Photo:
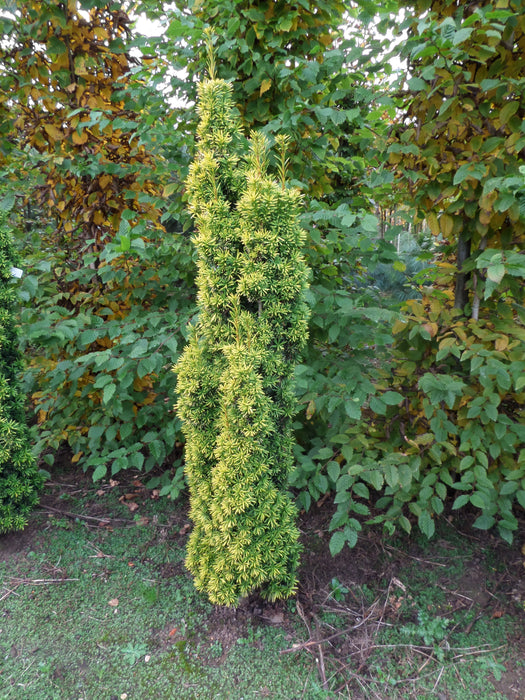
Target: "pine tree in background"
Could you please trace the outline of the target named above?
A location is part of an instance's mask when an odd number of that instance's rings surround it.
[[[15,256],[5,218],[0,218],[0,534],[15,530],[22,530],[26,524],[26,517],[38,500],[38,492],[42,484],[42,479],[29,445],[23,398],[18,386],[18,373],[21,369],[21,358],[18,350],[17,335],[13,313],[16,300],[16,292],[11,284],[12,268]]]
[[[192,331],[191,339],[177,366],[179,399],[177,407],[186,435],[186,465],[194,530],[189,538],[187,562],[198,589],[206,592],[213,603],[231,605],[255,589],[270,600],[287,597],[295,590],[299,549],[295,507],[286,490],[288,475],[293,465],[292,419],[296,409],[292,378],[297,357],[306,340],[308,311],[304,297],[308,272],[301,253],[303,233],[297,222],[301,195],[285,186],[286,138],[279,141],[278,183],[267,174],[268,148],[263,135],[252,133],[248,156],[243,157],[244,143],[234,112],[230,84],[214,78],[213,57],[210,58],[210,77],[199,86],[199,151],[187,181],[190,208],[198,230],[194,239],[198,252],[199,319]]]

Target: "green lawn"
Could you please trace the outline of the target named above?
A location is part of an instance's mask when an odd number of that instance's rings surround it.
[[[379,556],[369,554],[377,568],[375,577],[368,573],[366,582],[357,582],[360,564],[367,556],[366,542],[334,559],[326,559],[326,551],[305,557],[298,598],[278,607],[263,606],[255,599],[245,602],[236,610],[212,606],[195,589],[183,563],[188,524],[184,509],[165,500],[156,500],[136,483],[110,487],[77,486],[63,481],[47,487],[42,509],[34,514],[26,533],[0,538],[0,615],[0,699],[5,700],[122,700],[226,698],[236,699],[395,698],[514,698],[512,687],[524,687],[523,647],[518,647],[524,619],[523,605],[511,599],[503,580],[509,567],[490,549],[480,553],[475,542],[448,530],[437,542],[386,541]],[[322,542],[327,533],[317,530],[316,539]],[[518,544],[509,556],[520,556]]]

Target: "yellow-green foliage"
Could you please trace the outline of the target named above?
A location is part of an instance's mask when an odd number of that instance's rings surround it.
[[[230,605],[256,588],[269,600],[289,596],[295,588],[299,549],[295,507],[286,491],[287,478],[293,464],[291,423],[295,408],[293,373],[297,355],[306,342],[308,310],[304,298],[308,272],[300,251],[304,235],[297,222],[300,194],[267,175],[268,151],[264,136],[252,133],[248,155],[234,114],[229,83],[213,79],[204,81],[199,88],[199,150],[187,181],[190,207],[196,226],[195,244],[198,251],[199,318],[177,367],[179,400],[177,406],[186,437],[186,467],[194,529],[189,539],[187,563],[195,578],[197,588],[206,592],[212,602]]]

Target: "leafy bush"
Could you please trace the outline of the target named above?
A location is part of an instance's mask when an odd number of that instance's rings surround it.
[[[382,494],[374,505],[383,512],[374,519],[393,529],[395,522],[410,531],[410,514],[429,537],[434,533],[434,517],[442,512],[448,494],[458,494],[452,506],[456,509],[469,505],[482,511],[474,525],[485,530],[495,525],[503,538],[510,543],[518,525],[516,512],[525,505],[525,463],[524,372],[525,367],[524,290],[525,191],[523,173],[524,64],[513,47],[524,41],[523,2],[497,8],[447,0],[417,1],[401,22],[404,36],[401,52],[407,62],[407,71],[399,73],[399,106],[406,117],[395,124],[387,152],[401,192],[414,205],[441,247],[436,257],[432,288],[422,289],[422,301],[407,301],[403,318],[394,325],[393,364],[378,387],[387,393],[370,399],[366,424],[346,432],[341,450],[347,462],[337,483],[339,509],[331,526],[346,528],[333,535],[333,549],[355,539],[356,526],[348,517],[356,508],[367,509],[370,493],[369,485]],[[386,397],[391,395],[393,407],[384,406]],[[504,79],[499,67],[506,66]]]
[[[43,3],[20,3],[21,22],[7,16],[0,25],[0,31],[9,38],[0,54],[4,92],[11,95],[10,136],[1,142],[2,170],[12,189],[0,204],[8,209],[24,198],[32,214],[45,220],[47,225],[28,220],[19,235],[30,274],[25,276],[22,289],[25,305],[21,315],[27,332],[20,342],[29,359],[24,383],[41,428],[39,446],[48,464],[53,464],[53,452],[63,443],[73,450],[73,461],[86,470],[92,467],[95,480],[132,466],[148,471],[166,464],[169,470],[148,483],[175,497],[183,486],[179,424],[170,413],[175,380],[170,370],[185,336],[186,324],[194,312],[194,255],[179,225],[172,231],[174,211],[167,199],[175,184],[162,188],[171,171],[184,168],[181,135],[175,135],[162,98],[153,84],[145,86],[136,59],[129,54],[130,22],[124,10],[88,2],[81,13],[78,7],[49,0]],[[162,151],[167,131],[171,133],[170,146],[177,154],[168,167]]]
[[[93,468],[95,480],[133,466],[149,473],[155,466],[170,465],[164,476],[155,476],[148,483],[175,498],[184,486],[180,456],[180,422],[173,416],[171,404],[175,383],[171,368],[178,356],[177,349],[183,344],[188,321],[194,312],[192,276],[193,267],[192,254],[185,236],[149,231],[146,245],[140,236],[134,238],[129,249],[122,251],[120,238],[106,245],[96,271],[91,264],[94,254],[84,251],[85,268],[65,273],[67,287],[77,287],[74,299],[56,283],[64,280],[64,263],[57,252],[45,261],[35,261],[21,289],[27,303],[21,315],[27,332],[21,342],[29,357],[24,384],[33,401],[40,426],[40,448],[49,451],[45,458],[52,465],[54,451],[64,442],[73,450],[73,461],[85,470]],[[179,267],[173,268],[173,258],[178,250]]]
[[[513,508],[525,507],[525,423],[523,408],[525,401],[525,329],[516,323],[511,308],[504,300],[494,304],[494,322],[466,320],[438,294],[432,297],[407,303],[408,316],[393,326],[396,338],[393,375],[384,379],[383,387],[389,390],[373,399],[365,415],[370,427],[366,432],[358,425],[339,437],[344,463],[335,481],[337,510],[330,528],[344,528],[333,535],[331,546],[333,551],[339,551],[345,542],[355,543],[360,525],[353,514],[370,515],[370,499],[382,512],[368,522],[382,522],[391,533],[397,525],[410,532],[412,516],[427,536],[434,534],[434,517],[443,512],[447,498],[457,493],[452,508],[456,509],[469,505],[482,511],[473,526],[484,530],[496,525],[500,536],[510,543],[519,524]],[[373,499],[370,487],[382,497]]]

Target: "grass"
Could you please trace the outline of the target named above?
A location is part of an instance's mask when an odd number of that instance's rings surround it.
[[[11,563],[1,565],[0,575],[5,591],[10,593],[2,602],[0,654],[0,697],[6,700],[27,698],[51,700],[67,698],[89,700],[103,698],[173,698],[175,687],[179,698],[223,698],[300,696],[306,690],[313,697],[325,697],[306,659],[301,662],[278,653],[289,644],[284,631],[265,627],[256,628],[247,622],[244,636],[239,636],[227,651],[207,623],[214,609],[195,589],[181,565],[184,554],[182,542],[159,538],[160,523],[134,524],[130,527],[93,529],[80,522],[66,528],[63,521],[51,517],[35,548],[16,558],[16,567]]]
[[[264,698],[312,700],[330,698],[436,698],[439,691],[456,700],[478,697],[487,700],[507,697],[493,685],[504,677],[510,660],[525,678],[525,671],[508,642],[524,622],[519,611],[499,615],[497,592],[481,608],[468,593],[460,593],[457,582],[467,577],[476,548],[450,533],[441,544],[420,545],[417,557],[406,554],[407,541],[384,546],[383,571],[395,560],[396,572],[353,586],[344,569],[313,591],[302,590],[298,599],[282,607],[278,624],[271,625],[246,608],[227,611],[211,606],[196,590],[183,564],[187,525],[185,515],[168,501],[156,501],[136,483],[131,487],[77,488],[61,484],[55,487],[53,505],[34,515],[30,540],[0,564],[0,699],[5,700],[122,700],[226,698],[234,700]],[[501,576],[494,556],[487,555],[486,575]]]

